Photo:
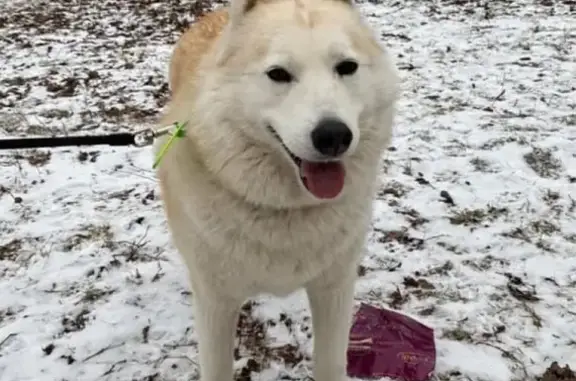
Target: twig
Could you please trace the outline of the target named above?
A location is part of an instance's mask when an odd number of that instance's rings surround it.
[[[9,340],[17,335],[16,333],[10,333],[8,336],[3,339],[0,343],[0,350],[4,344]]]
[[[503,90],[493,99],[496,101],[497,101],[501,100],[504,95],[506,91],[505,89],[501,89]]]
[[[518,359],[513,353],[502,348],[496,345],[483,341],[477,341],[477,343],[483,345],[488,346],[497,350],[501,352],[503,356],[517,363],[521,368],[523,372],[525,377],[524,379],[528,379],[529,378],[527,369],[526,368],[525,364]]]
[[[122,346],[126,343],[124,342],[117,344],[108,346],[103,348],[92,354],[83,359],[82,361],[85,362],[98,356],[109,350],[117,348]]]
[[[156,282],[162,278],[165,274],[163,271],[162,267],[160,262],[157,262],[157,265],[158,269],[155,275],[152,277],[151,282]]]
[[[102,374],[102,377],[107,376],[111,374],[115,371],[117,366],[120,365],[127,363],[127,360],[121,360],[113,364],[112,365],[107,371]]]
[[[196,362],[189,357],[184,355],[174,356],[173,356],[166,355],[162,357],[155,361],[154,366],[155,370],[157,368],[166,361],[169,360],[183,360],[187,361],[192,365],[198,365],[197,362]]]

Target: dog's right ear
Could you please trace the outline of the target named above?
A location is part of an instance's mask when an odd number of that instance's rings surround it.
[[[259,0],[230,0],[230,7],[229,11],[230,23],[232,27],[240,24],[244,16],[251,10],[255,7]]]
[[[335,1],[343,3],[352,7],[356,6],[355,5],[355,1],[353,0],[335,0]]]
[[[256,6],[259,1],[266,1],[264,0],[230,0],[228,8],[228,21],[223,33],[222,42],[218,47],[216,53],[216,59],[217,65],[223,65],[230,57],[233,51],[241,48],[233,37],[237,35],[237,27],[242,24],[243,20],[248,12],[249,12]]]

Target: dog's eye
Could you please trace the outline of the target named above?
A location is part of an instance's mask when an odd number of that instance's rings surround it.
[[[357,71],[358,67],[358,63],[352,60],[345,60],[343,61],[342,61],[336,65],[335,70],[340,76],[352,75],[353,74]]]
[[[276,68],[271,69],[266,73],[267,75],[272,81],[280,83],[287,83],[292,82],[293,78],[293,76],[285,69],[280,67],[276,67]]]

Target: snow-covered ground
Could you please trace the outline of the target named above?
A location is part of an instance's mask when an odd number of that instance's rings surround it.
[[[394,141],[382,176],[386,180],[376,204],[373,228],[357,286],[357,300],[392,308],[415,317],[435,329],[438,354],[436,380],[538,380],[553,361],[576,367],[576,2],[555,0],[387,1],[360,5],[396,57],[404,82]],[[92,147],[0,153],[0,381],[177,381],[197,379],[195,333],[186,270],[170,242],[153,174],[150,149]],[[152,124],[167,99],[166,72],[171,45],[195,12],[208,5],[185,0],[0,0],[0,136],[90,133],[134,129]],[[311,330],[306,300],[300,291],[285,300],[263,297],[246,304],[239,326],[238,380],[247,380],[254,369],[254,380],[301,379],[310,375]],[[542,380],[576,380],[548,372]]]

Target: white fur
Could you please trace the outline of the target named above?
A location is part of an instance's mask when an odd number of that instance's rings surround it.
[[[228,381],[232,380],[233,340],[238,308],[248,298],[263,292],[284,295],[304,286],[309,297],[314,329],[314,376],[316,381],[341,381],[345,379],[346,353],[357,267],[371,216],[371,205],[379,171],[379,159],[390,139],[397,88],[397,75],[385,51],[370,49],[372,36],[350,3],[336,0],[280,0],[263,3],[246,12],[247,0],[233,0],[230,21],[226,29],[200,61],[199,66],[174,96],[164,122],[188,121],[187,137],[173,146],[160,164],[159,175],[168,221],[174,242],[187,264],[193,290],[201,376],[204,381]],[[337,116],[348,124],[354,136],[351,148],[342,160],[346,169],[345,188],[335,200],[318,200],[303,187],[296,167],[279,143],[265,127],[272,125],[292,152],[312,161],[316,154],[310,142],[311,128],[325,115]],[[296,75],[297,81],[291,84],[274,84],[264,73],[273,65],[283,65]],[[334,65],[342,58],[354,58],[361,64],[356,74],[343,78],[334,75]],[[317,16],[319,26],[311,29],[302,26],[298,20]],[[360,37],[361,45],[353,44],[352,33]]]

